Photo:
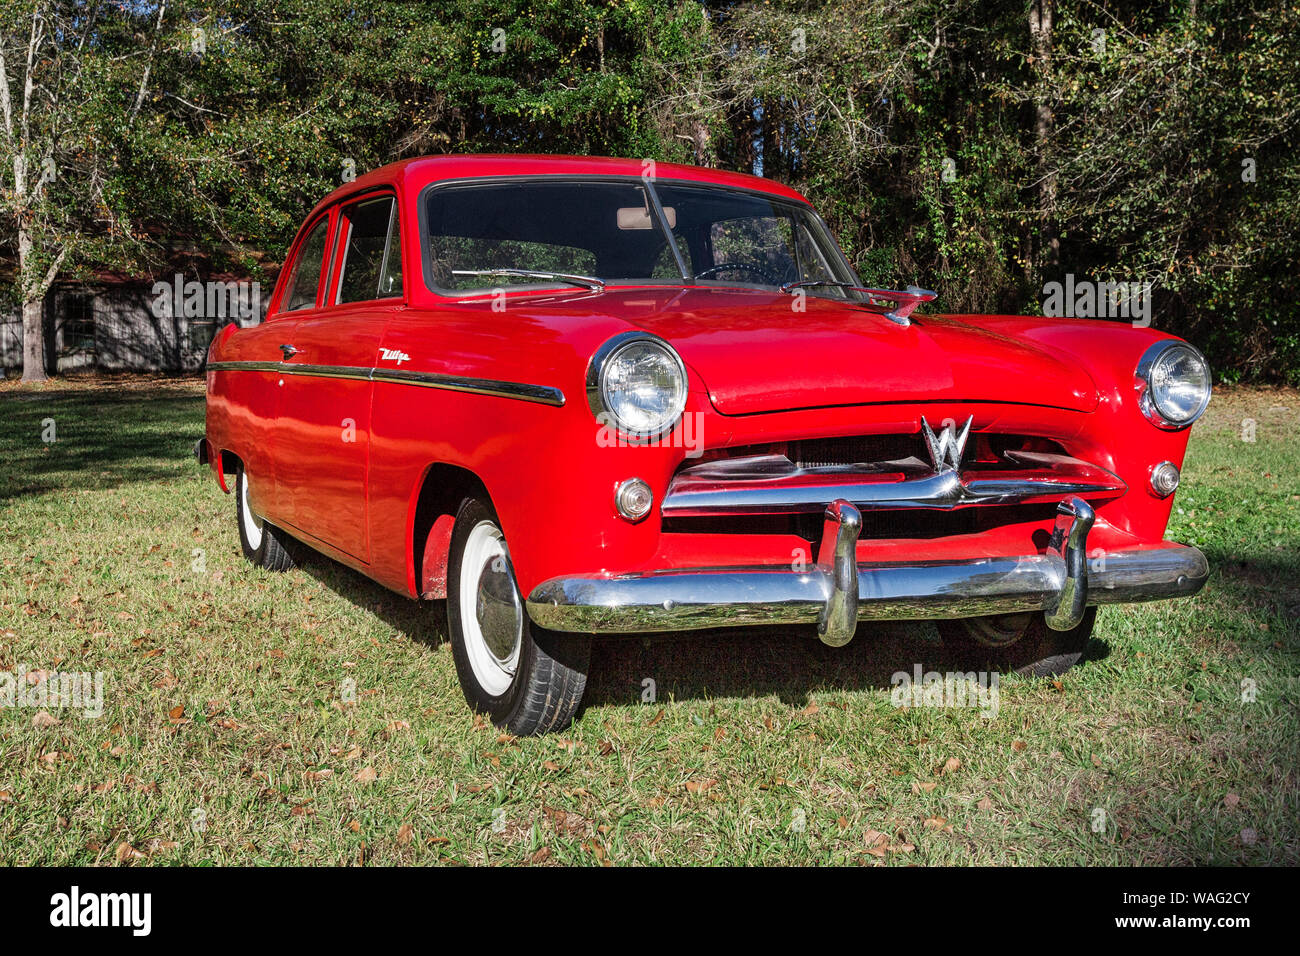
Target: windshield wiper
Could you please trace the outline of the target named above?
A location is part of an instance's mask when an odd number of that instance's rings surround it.
[[[814,279],[805,279],[786,283],[780,286],[780,291],[787,293],[800,288],[819,287],[825,287],[829,286],[843,288],[854,289],[859,288],[852,283],[832,280]]]
[[[593,291],[602,291],[605,287],[604,279],[574,274],[509,268],[498,268],[496,269],[468,270],[452,270],[453,276],[508,276],[549,280],[587,288]]]

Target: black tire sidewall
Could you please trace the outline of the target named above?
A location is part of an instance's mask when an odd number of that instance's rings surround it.
[[[947,646],[957,653],[964,663],[993,664],[1000,672],[1042,677],[1057,676],[1081,661],[1095,625],[1097,607],[1089,607],[1079,625],[1069,631],[1057,631],[1048,627],[1043,614],[1034,614],[1021,639],[999,647],[992,647],[981,643],[972,636],[961,619],[938,622],[940,634]]]
[[[518,709],[527,687],[526,675],[535,667],[537,648],[532,636],[529,620],[525,611],[517,666],[510,685],[502,695],[491,695],[480,685],[469,657],[462,621],[460,603],[460,586],[465,545],[471,530],[483,520],[488,520],[500,531],[500,523],[493,509],[478,499],[466,498],[461,504],[456,515],[449,551],[447,578],[447,617],[453,656],[460,684],[466,700],[475,711],[488,715],[495,724],[505,725]]]

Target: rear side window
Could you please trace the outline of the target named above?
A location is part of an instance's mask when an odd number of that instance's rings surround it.
[[[310,232],[301,247],[285,292],[282,309],[288,311],[314,307],[323,267],[328,229],[328,216],[323,216]]]
[[[336,302],[342,303],[367,301],[402,296],[402,278],[400,244],[395,199],[390,196],[359,201],[343,208],[341,222],[346,244],[338,283]]]

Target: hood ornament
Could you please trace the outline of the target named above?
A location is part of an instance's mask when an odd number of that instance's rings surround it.
[[[960,469],[965,446],[973,421],[973,414],[966,421],[959,431],[955,429],[955,424],[944,426],[937,437],[923,415],[921,419],[921,429],[935,472],[940,474]]]

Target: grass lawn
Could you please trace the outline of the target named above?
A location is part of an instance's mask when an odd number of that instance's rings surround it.
[[[1170,536],[1196,542],[1212,561],[1210,584],[1192,601],[1102,609],[1088,661],[1058,682],[1005,678],[995,718],[971,709],[895,709],[888,694],[893,671],[950,666],[930,624],[863,627],[849,647],[832,651],[801,633],[749,631],[680,640],[597,642],[585,713],[560,736],[513,740],[470,714],[457,686],[442,606],[412,603],[319,556],[284,576],[253,570],[240,556],[233,502],[190,457],[204,419],[201,381],[137,377],[0,386],[0,672],[103,671],[104,715],[0,707],[0,864],[714,863],[757,864],[1297,864],[1300,843],[1300,393],[1223,388],[1195,431]],[[1243,441],[1243,419],[1256,421],[1254,442]]]

